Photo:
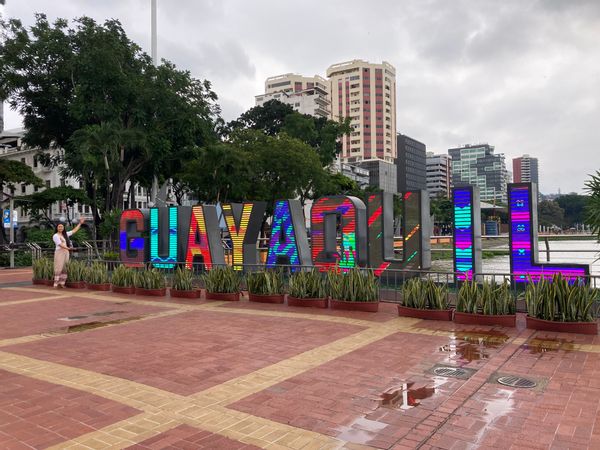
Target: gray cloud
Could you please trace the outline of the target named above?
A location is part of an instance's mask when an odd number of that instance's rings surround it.
[[[457,145],[474,142],[488,142],[507,155],[507,166],[511,166],[510,158],[526,153],[539,157],[541,168],[541,189],[546,192],[580,191],[588,173],[600,168],[600,1],[594,0],[405,0],[382,0],[370,3],[356,0],[306,1],[300,3],[268,0],[183,0],[173,1],[159,0],[159,57],[171,60],[197,77],[210,79],[219,97],[225,119],[232,119],[254,104],[254,95],[261,93],[266,77],[288,72],[324,75],[328,65],[357,57],[375,62],[387,60],[397,68],[398,130],[425,142],[429,149],[440,152]],[[149,51],[150,0],[55,0],[49,10],[47,0],[7,0],[6,13],[32,24],[34,11],[46,11],[51,18],[89,15],[99,20],[111,17],[120,19],[131,38]],[[18,115],[7,112],[8,126],[18,121]]]

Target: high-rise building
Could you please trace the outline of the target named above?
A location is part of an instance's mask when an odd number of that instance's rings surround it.
[[[403,134],[397,134],[397,156],[396,160],[397,172],[397,188],[398,192],[405,192],[426,189],[427,185],[426,178],[426,148],[425,144]]]
[[[379,159],[372,159],[352,164],[367,170],[369,174],[369,185],[376,188],[392,194],[397,193],[397,169],[395,164],[389,163]]]
[[[317,75],[313,77],[307,77],[296,74],[289,73],[268,78],[265,82],[265,93],[255,97],[255,106],[261,106],[268,101],[273,100],[277,100],[291,106],[297,111],[301,113],[319,117],[329,118],[331,113],[330,109],[329,88],[329,83],[323,78]]]
[[[519,183],[532,182],[537,184],[539,183],[538,162],[538,158],[533,158],[526,154],[518,158],[513,158],[513,178],[515,183]]]
[[[475,145],[468,145],[461,147],[449,149],[448,152],[452,159],[452,178],[453,186],[456,187],[467,185],[471,185],[479,187],[481,200],[486,201],[495,201],[503,203],[507,203],[507,187],[508,175],[506,167],[504,154],[494,154],[494,147],[487,144],[479,144]]]
[[[432,152],[428,152],[426,158],[427,188],[430,198],[441,196],[448,198],[450,197],[452,184],[452,174],[451,159],[449,155],[445,154],[435,154]]]
[[[382,160],[393,164],[396,157],[396,107],[395,103],[396,91],[395,69],[390,63],[372,64],[362,60],[354,60],[329,66],[326,73],[330,83],[331,115],[333,121],[349,117],[352,130],[350,136],[345,136],[342,140],[342,149],[340,157],[343,162],[353,163],[366,160]]]

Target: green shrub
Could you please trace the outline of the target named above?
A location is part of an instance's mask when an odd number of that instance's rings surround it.
[[[596,319],[592,313],[592,306],[599,297],[599,290],[592,288],[579,279],[572,283],[560,274],[554,274],[552,281],[542,278],[536,282],[529,278],[525,293],[525,300],[529,316],[545,320],[565,322],[592,322]]]
[[[114,286],[121,287],[133,287],[135,284],[135,277],[136,273],[133,269],[128,267],[124,265],[120,265],[113,271],[111,281]]]
[[[105,284],[110,282],[107,268],[105,263],[101,262],[95,262],[88,268],[88,283],[97,285],[101,284]]]
[[[326,281],[322,274],[316,268],[309,271],[299,271],[291,275],[289,282],[289,293],[292,297],[301,298],[325,298],[327,295],[327,288]]]
[[[379,283],[372,270],[368,269],[353,268],[344,273],[337,270],[329,271],[327,277],[329,294],[333,300],[337,300],[357,302],[375,302],[379,300]]]
[[[152,290],[165,288],[166,284],[164,274],[159,270],[155,268],[151,269],[145,269],[140,271],[136,273],[135,282],[135,287],[148,290]]]
[[[268,270],[257,272],[249,273],[246,278],[246,281],[249,293],[257,295],[276,295],[285,293],[285,284],[283,274],[281,270]]]
[[[402,287],[402,295],[403,305],[410,308],[427,309],[428,307],[428,301],[426,285],[420,278],[413,278],[406,281]]]
[[[239,293],[241,289],[241,277],[238,271],[235,271],[232,267],[228,266],[219,267],[215,265],[212,269],[202,276],[205,287],[208,292],[217,293]]]
[[[107,251],[103,253],[102,258],[103,260],[108,261],[118,261],[120,260],[120,256],[119,252],[115,251]]]
[[[413,278],[404,283],[402,289],[403,305],[408,307],[422,309],[432,309],[437,310],[448,309],[448,290],[446,284],[436,284],[432,278],[425,281],[418,278]]]
[[[478,313],[478,299],[479,291],[477,283],[475,280],[467,280],[463,282],[463,283],[458,292],[457,298],[456,309],[457,312],[474,313]]]
[[[89,278],[88,272],[88,268],[85,262],[72,259],[67,263],[67,278],[69,282],[80,282],[85,281]]]
[[[174,274],[172,286],[173,290],[186,291],[190,291],[194,290],[193,281],[193,275],[191,271],[186,269],[181,268],[177,268]]]
[[[39,280],[53,279],[54,274],[53,273],[53,262],[47,258],[40,258],[32,262],[33,278]]]
[[[461,312],[491,315],[508,315],[515,314],[516,308],[516,304],[515,299],[510,290],[510,284],[507,280],[500,284],[493,281],[485,281],[480,285],[474,280],[464,282],[459,290],[457,300],[456,311]]]

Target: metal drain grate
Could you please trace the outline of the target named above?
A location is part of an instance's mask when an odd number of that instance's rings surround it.
[[[438,375],[446,377],[463,377],[467,375],[469,373],[465,370],[460,368],[452,367],[437,367],[432,371],[437,375]]]
[[[502,376],[497,379],[498,383],[507,386],[519,388],[532,388],[537,386],[537,383],[533,380],[517,376]]]

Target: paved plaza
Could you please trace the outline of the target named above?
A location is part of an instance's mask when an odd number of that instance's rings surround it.
[[[62,448],[207,449],[326,449],[331,448],[432,449],[500,448],[557,449],[600,448],[600,338],[593,336],[537,332],[525,329],[521,315],[516,329],[474,326],[400,318],[392,303],[381,303],[379,313],[343,312],[251,303],[246,300],[231,303],[201,300],[176,300],[80,290],[61,290],[31,285],[30,270],[0,270],[0,449]],[[504,386],[497,381],[502,376],[524,377],[536,383],[530,388]]]

